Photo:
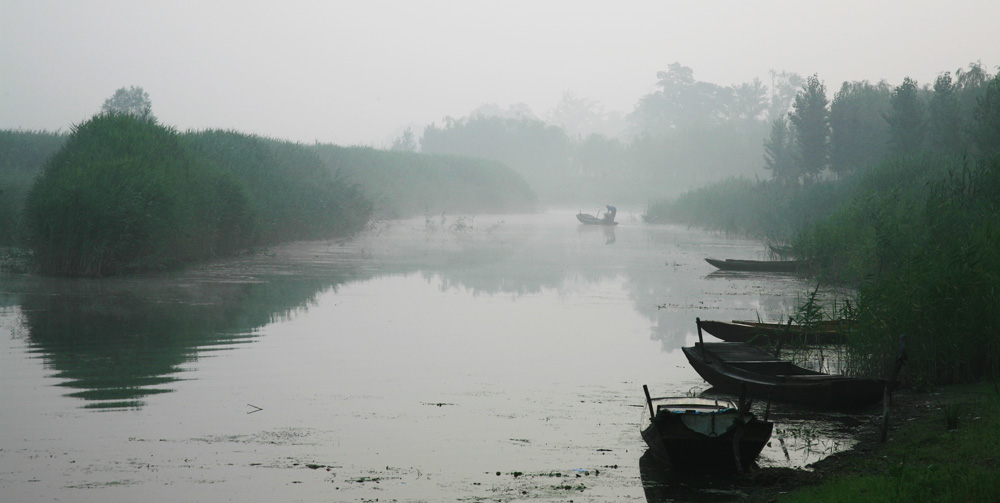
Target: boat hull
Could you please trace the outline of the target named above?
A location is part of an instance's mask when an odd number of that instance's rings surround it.
[[[773,429],[773,423],[758,420],[753,414],[741,414],[731,402],[723,401],[721,406],[714,411],[679,410],[666,403],[672,400],[699,400],[705,402],[713,402],[709,399],[673,398],[660,398],[651,400],[656,416],[651,418],[648,410],[644,415],[640,429],[641,435],[653,455],[669,463],[674,470],[682,471],[693,470],[730,471],[738,468],[735,453],[738,448],[740,468],[746,469],[755,461],[769,440]]]
[[[836,326],[805,327],[798,325],[787,326],[782,324],[741,321],[726,322],[706,320],[702,320],[698,322],[700,328],[719,339],[728,342],[745,342],[760,345],[774,344],[779,341],[796,342],[810,344],[842,344],[846,342],[846,334]]]
[[[692,347],[681,348],[692,366],[705,381],[723,391],[736,394],[743,393],[762,399],[828,409],[854,409],[874,404],[882,400],[886,384],[884,380],[825,374],[798,367],[787,361],[781,360],[751,345],[743,343],[697,343]]]
[[[794,260],[765,261],[732,259],[719,260],[719,259],[706,258],[705,260],[710,264],[721,270],[730,271],[759,272],[796,272],[805,268],[805,262]]]
[[[618,224],[618,222],[606,220],[604,219],[595,217],[591,215],[579,213],[575,216],[582,224],[589,225],[596,225],[613,226]]]

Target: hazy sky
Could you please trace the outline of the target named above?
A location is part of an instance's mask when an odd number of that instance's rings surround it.
[[[160,122],[182,129],[224,128],[295,141],[386,146],[399,128],[464,116],[481,104],[526,104],[542,118],[567,91],[611,109],[629,113],[639,98],[655,89],[656,73],[675,61],[693,69],[695,79],[725,85],[767,78],[770,69],[820,76],[831,98],[844,80],[885,80],[898,85],[906,75],[923,84],[931,83],[941,71],[953,71],[979,59],[994,74],[1000,64],[1000,2],[995,0],[681,1],[492,0],[433,1],[67,0],[0,0],[0,128],[63,130],[92,116],[116,89],[136,85],[148,91]]]

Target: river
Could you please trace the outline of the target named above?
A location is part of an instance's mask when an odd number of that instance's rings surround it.
[[[168,273],[95,280],[0,274],[0,490],[4,502],[215,501],[646,501],[657,481],[645,463],[637,424],[644,410],[643,383],[657,396],[699,393],[710,388],[686,363],[680,348],[697,340],[695,319],[785,319],[816,285],[794,275],[717,273],[703,258],[765,258],[764,244],[679,227],[641,223],[638,212],[620,211],[615,229],[579,225],[573,211],[553,210],[536,215],[441,216],[375,223],[362,235],[350,240],[295,243]],[[851,424],[866,418],[808,413],[774,405],[775,434],[759,461],[762,466],[800,467],[851,445]],[[835,299],[844,293],[819,289],[821,298]]]

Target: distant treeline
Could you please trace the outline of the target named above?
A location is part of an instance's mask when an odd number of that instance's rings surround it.
[[[405,151],[387,151],[364,147],[344,147],[327,144],[318,144],[311,147],[330,169],[358,183],[367,198],[374,202],[377,214],[382,217],[393,218],[427,214],[504,213],[531,211],[538,205],[537,197],[525,179],[506,166],[494,161],[462,156],[421,154]]]
[[[159,269],[281,242],[346,236],[361,230],[375,213],[374,196],[394,214],[445,211],[486,212],[521,211],[535,207],[534,194],[520,177],[501,165],[481,160],[301,144],[222,130],[181,133],[159,124],[151,114],[106,111],[73,128],[71,134],[25,131],[0,131],[0,245],[31,249],[35,269],[47,275],[100,276]],[[362,186],[359,181],[383,186]]]
[[[426,128],[420,141],[421,152],[485,158],[509,166],[532,186],[543,201],[550,204],[605,203],[646,203],[665,194],[677,194],[692,186],[735,174],[752,172],[760,163],[768,124],[759,120],[726,120],[718,116],[687,129],[645,132],[627,141],[598,134],[573,138],[562,128],[532,117],[507,117],[474,115],[460,119],[448,119],[440,126],[433,124]]]
[[[973,107],[951,109],[956,115],[937,112],[902,114],[901,109],[919,110],[952,99],[946,85],[914,93],[910,82],[898,87],[888,101],[891,110],[882,117],[891,140],[880,157],[830,175],[831,164],[823,165],[826,175],[803,169],[791,178],[778,173],[770,180],[731,179],[649,207],[646,220],[678,222],[791,244],[798,257],[809,260],[819,279],[857,286],[858,294],[848,309],[835,315],[855,319],[858,323],[850,341],[853,371],[885,375],[896,354],[899,335],[906,335],[909,358],[903,375],[917,386],[1000,378],[1000,227],[1000,75],[981,82]],[[947,143],[929,132],[945,133],[932,117],[949,117],[948,122],[956,125]],[[809,166],[800,156],[795,166]],[[909,150],[898,150],[905,141]],[[827,140],[837,142],[835,133]]]

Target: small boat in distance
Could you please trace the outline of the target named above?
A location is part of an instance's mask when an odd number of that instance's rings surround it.
[[[721,270],[730,271],[773,272],[796,272],[805,268],[808,262],[797,260],[785,260],[767,261],[735,259],[728,259],[722,260],[710,258],[705,258],[707,262]]]
[[[734,320],[730,322],[706,320],[696,320],[699,327],[717,338],[727,342],[745,342],[757,345],[767,345],[779,342],[793,342],[809,344],[842,344],[846,342],[846,336],[847,322],[836,321],[822,322],[815,326],[794,325],[784,324]]]
[[[640,433],[653,455],[669,463],[674,470],[744,470],[754,462],[770,438],[773,427],[772,423],[760,420],[748,410],[740,410],[734,402],[726,400],[692,397],[673,397],[651,398],[647,386],[643,385],[648,409],[644,412],[640,427]]]
[[[576,217],[580,222],[580,223],[588,225],[598,225],[613,226],[619,223],[612,220],[597,217],[588,214],[584,214],[581,212],[576,215]]]

